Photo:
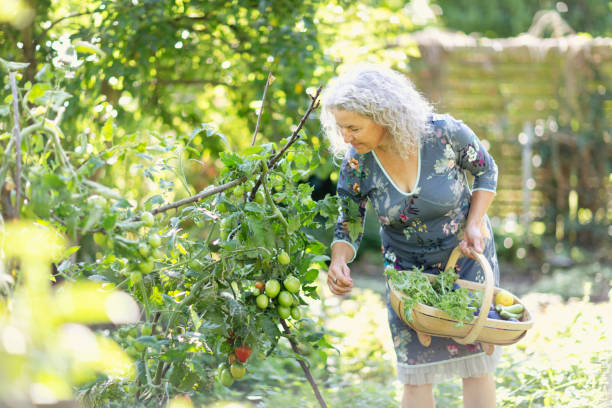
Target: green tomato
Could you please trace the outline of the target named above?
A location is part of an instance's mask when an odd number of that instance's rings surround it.
[[[261,309],[266,309],[268,306],[269,302],[269,298],[265,294],[261,294],[257,296],[256,301],[257,306]]]
[[[233,191],[233,194],[236,199],[240,199],[242,198],[244,193],[244,189],[242,185],[235,187]]]
[[[283,282],[284,286],[289,292],[293,293],[297,293],[300,291],[301,285],[299,279],[292,275],[289,275]]]
[[[141,216],[141,220],[142,220],[144,225],[148,227],[152,227],[154,224],[154,215],[150,212],[146,211],[148,212],[143,212]]]
[[[300,298],[295,294],[292,295],[293,301],[293,306],[299,306],[300,304]]]
[[[107,238],[105,234],[104,233],[96,232],[98,233],[94,233],[93,238],[95,243],[100,246],[104,246],[106,244]]]
[[[278,298],[278,302],[281,306],[290,307],[293,303],[293,298],[290,292],[284,290],[279,293]]]
[[[281,265],[288,265],[290,262],[290,256],[284,251],[282,251],[278,256],[278,260]]]
[[[258,190],[255,196],[255,200],[254,201],[259,204],[262,205],[265,203],[265,198],[263,192],[260,190]]]
[[[138,337],[140,333],[136,327],[132,326],[133,327],[130,327],[128,331],[128,335],[135,338],[136,337]]]
[[[191,259],[188,264],[189,268],[195,271],[200,271],[202,268],[202,264],[196,259]]]
[[[273,279],[268,281],[267,281],[265,285],[265,293],[271,298],[273,298],[277,296],[280,290],[280,284],[277,280]]]
[[[142,281],[142,273],[138,271],[133,271],[130,275],[130,282],[134,285],[135,285]]]
[[[153,260],[149,259],[142,261],[138,266],[139,270],[144,274],[148,274],[152,272],[154,268],[154,264]]]
[[[257,297],[258,296],[261,294],[260,290],[258,288],[254,287],[252,288],[250,289],[252,290],[250,290],[253,295]]]
[[[140,242],[138,246],[138,250],[141,256],[145,257],[146,258],[150,253],[150,249],[149,245],[143,242]]]
[[[288,307],[282,306],[280,306],[277,308],[278,314],[281,318],[286,319],[291,315],[291,309]]]
[[[131,345],[125,350],[128,355],[129,356],[134,359],[138,359],[140,357],[140,353],[137,351],[135,347]]]
[[[154,259],[160,259],[164,257],[164,252],[159,248],[154,248],[151,255]]]
[[[301,310],[299,307],[295,306],[293,308],[292,306],[290,313],[292,318],[296,320],[299,320],[302,316]]]
[[[145,350],[146,346],[143,344],[139,342],[134,342],[134,348],[139,352],[143,352]]]
[[[239,379],[243,378],[246,373],[246,368],[243,364],[239,363],[232,363],[230,367],[230,372],[233,378],[235,379]]]
[[[148,336],[152,334],[152,324],[147,322],[148,323],[143,324],[141,331],[142,335]]]
[[[154,248],[158,248],[161,244],[161,242],[162,240],[160,235],[156,233],[152,233],[154,234],[149,235],[148,240],[149,245]]]
[[[220,372],[219,379],[222,384],[226,387],[228,387],[232,385],[234,381],[234,378],[228,368],[223,368]]]

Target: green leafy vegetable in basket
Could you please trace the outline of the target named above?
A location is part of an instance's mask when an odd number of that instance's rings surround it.
[[[418,302],[445,311],[452,319],[457,320],[456,327],[462,327],[465,322],[472,322],[474,318],[474,311],[481,306],[483,292],[479,291],[472,295],[468,288],[457,288],[454,284],[459,277],[453,270],[449,269],[438,274],[432,283],[422,272],[422,268],[413,267],[412,270],[400,271],[388,266],[385,272],[395,288],[405,294],[404,303],[404,314],[407,321],[412,322],[412,309]]]

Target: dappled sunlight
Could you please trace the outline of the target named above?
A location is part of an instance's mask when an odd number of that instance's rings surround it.
[[[327,329],[337,333],[339,337],[329,340],[340,352],[339,356],[335,353],[330,354],[330,359],[338,359],[340,371],[353,373],[355,380],[359,378],[379,377],[385,382],[391,382],[395,380],[395,355],[387,320],[387,310],[382,298],[374,292],[368,289],[353,288],[350,296],[340,297],[332,294],[327,286],[326,279],[326,274],[320,274],[320,280],[321,310],[320,315]],[[310,309],[316,313],[316,308]]]

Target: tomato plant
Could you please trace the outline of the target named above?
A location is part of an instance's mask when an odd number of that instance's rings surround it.
[[[110,330],[106,335],[115,340],[133,360],[137,374],[133,379],[105,377],[93,380],[89,385],[94,400],[104,401],[118,386],[128,390],[122,398],[128,404],[138,401],[154,406],[175,394],[188,394],[212,389],[216,380],[226,386],[248,374],[249,357],[252,352],[265,357],[273,355],[281,336],[296,341],[290,332],[301,319],[308,299],[318,299],[315,282],[327,248],[307,234],[307,228],[329,227],[335,222],[338,204],[333,196],[315,202],[311,197],[312,187],[302,182],[318,165],[317,156],[311,147],[300,139],[300,128],[279,143],[261,143],[239,152],[225,151],[218,156],[221,164],[215,184],[196,192],[185,182],[182,191],[188,199],[173,201],[176,180],[184,181],[181,159],[195,137],[224,138],[204,123],[184,139],[160,138],[142,144],[119,130],[111,117],[107,117],[98,129],[99,133],[87,139],[60,137],[63,100],[50,83],[37,90],[39,97],[27,99],[34,105],[46,106],[48,118],[41,119],[31,109],[25,112],[24,122],[31,121],[40,127],[25,128],[31,137],[22,139],[29,155],[20,177],[29,181],[20,187],[30,200],[19,202],[19,216],[39,219],[54,226],[78,245],[73,256],[56,266],[61,276],[71,280],[93,280],[125,291],[138,301],[142,311],[139,323]],[[116,183],[117,174],[134,171],[133,182],[147,181],[137,193],[130,183]],[[4,170],[15,162],[7,149],[0,170],[1,182],[12,174]],[[27,84],[17,92],[25,99],[36,85]],[[317,106],[314,99],[308,113]]]

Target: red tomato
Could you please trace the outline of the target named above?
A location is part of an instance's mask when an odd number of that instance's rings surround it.
[[[250,357],[252,350],[249,346],[244,345],[235,349],[235,353],[238,360],[242,363],[246,362],[249,357]]]

